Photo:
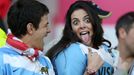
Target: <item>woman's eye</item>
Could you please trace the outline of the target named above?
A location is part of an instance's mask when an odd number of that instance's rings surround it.
[[[78,21],[73,21],[73,25],[77,25],[78,23]]]
[[[87,23],[90,23],[90,20],[89,19],[85,19],[86,24]]]

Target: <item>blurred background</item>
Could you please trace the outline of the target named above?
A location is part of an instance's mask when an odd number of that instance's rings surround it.
[[[44,39],[45,43],[44,50],[45,48],[45,52],[52,46],[61,38],[63,29],[64,27],[64,21],[65,15],[69,7],[72,3],[76,1],[77,0],[37,0],[47,5],[50,11],[49,17],[49,21],[51,32],[46,39],[45,37]],[[118,42],[117,43],[117,39],[115,35],[115,29],[114,29],[116,22],[119,17],[127,12],[132,11],[134,11],[134,0],[90,0],[94,2],[102,8],[102,9],[112,12],[112,15],[109,17],[103,20],[103,24],[102,24],[105,34],[104,32],[104,37],[109,40],[110,40],[112,44],[112,48],[113,47],[117,46]],[[17,0],[0,0],[0,15],[2,18],[3,21],[4,19],[5,25],[7,24],[6,21],[6,16],[8,9],[12,3],[16,1]]]

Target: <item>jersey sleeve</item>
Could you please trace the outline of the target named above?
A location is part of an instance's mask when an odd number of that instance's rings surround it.
[[[71,45],[60,53],[56,58],[55,61],[55,63],[54,63],[56,67],[56,72],[57,70],[58,75],[83,75],[83,74],[85,70],[86,64],[87,59],[86,61],[86,57],[82,52],[78,44],[73,44]]]

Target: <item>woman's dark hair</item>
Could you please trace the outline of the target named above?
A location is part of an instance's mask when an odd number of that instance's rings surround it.
[[[104,33],[101,25],[102,21],[102,19],[98,17],[97,11],[96,13],[93,8],[92,8],[87,4],[89,4],[88,1],[77,1],[71,5],[66,15],[65,27],[63,33],[63,35],[60,41],[50,49],[46,55],[51,59],[55,56],[59,55],[57,54],[59,53],[69,46],[71,43],[77,42],[81,42],[81,41],[73,31],[71,25],[71,16],[74,11],[79,9],[83,9],[88,13],[89,17],[90,20],[93,26],[93,33],[94,33],[92,38],[93,48],[98,48],[98,46],[100,46],[104,41],[109,43],[111,47],[111,43],[107,40],[103,38],[103,33]]]

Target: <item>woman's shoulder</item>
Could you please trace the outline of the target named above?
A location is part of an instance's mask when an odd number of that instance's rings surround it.
[[[83,58],[83,55],[85,57],[83,53],[82,52],[81,47],[80,49],[80,44],[78,43],[73,43],[71,44],[66,48],[62,51],[60,52],[56,58],[62,58],[62,59],[66,57],[66,59],[69,59],[69,61],[71,57],[71,59],[78,55],[79,58]]]
[[[99,49],[101,49],[101,48],[105,50],[106,52],[110,52],[111,54],[111,46],[110,48],[107,44],[103,44],[99,46]]]
[[[78,75],[79,74],[80,75],[82,72],[86,64],[86,56],[82,54],[79,44],[80,43],[73,43],[69,45],[66,49],[59,53],[57,57],[54,59],[54,63],[56,67],[58,74],[63,75],[65,74],[70,75],[73,73],[73,74]],[[78,71],[74,71],[74,69],[76,70]]]
[[[68,52],[69,51],[73,52],[71,51],[79,50],[80,48],[79,43],[71,43],[70,45],[66,47],[64,51],[66,52],[67,51]]]
[[[79,43],[75,42],[77,43],[72,43],[67,47],[70,48],[79,47]]]
[[[110,48],[107,44],[103,43],[103,44],[99,46],[106,49]]]

